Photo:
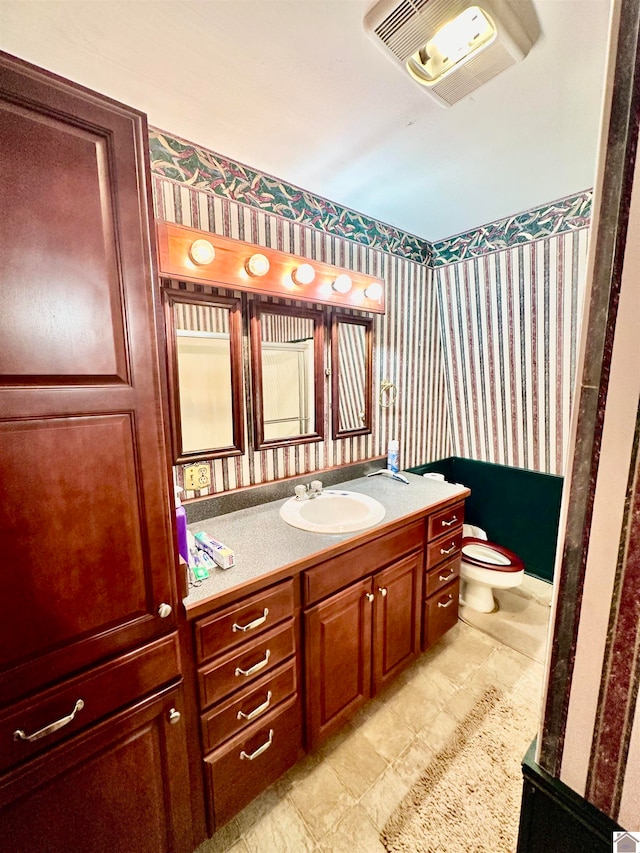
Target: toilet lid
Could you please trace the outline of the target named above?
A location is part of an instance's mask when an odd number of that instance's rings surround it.
[[[465,562],[490,570],[505,572],[515,572],[524,570],[523,562],[517,555],[504,547],[495,543],[474,537],[465,537],[462,541],[462,554]]]

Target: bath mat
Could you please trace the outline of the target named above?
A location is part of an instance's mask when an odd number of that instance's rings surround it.
[[[534,737],[538,726],[538,709],[505,696],[493,686],[485,692],[445,746],[434,758],[389,818],[379,837],[389,853],[513,853],[516,848],[522,787],[521,760]]]

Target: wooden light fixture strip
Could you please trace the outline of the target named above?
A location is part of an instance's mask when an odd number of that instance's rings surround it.
[[[161,221],[156,223],[158,240],[159,271],[161,276],[204,284],[217,285],[292,299],[352,308],[374,313],[384,313],[384,282],[377,278],[305,258],[199,230]],[[196,239],[208,240],[215,247],[215,257],[210,264],[196,264],[190,259],[189,250]],[[244,266],[254,253],[265,255],[271,264],[265,276],[251,276]],[[303,263],[311,265],[315,271],[314,281],[307,285],[297,285],[292,278],[293,271]],[[352,279],[352,287],[348,293],[339,293],[331,287],[338,275],[346,273]],[[379,301],[365,297],[365,290],[375,282],[382,286],[382,295]]]

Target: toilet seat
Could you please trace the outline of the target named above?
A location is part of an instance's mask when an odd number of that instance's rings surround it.
[[[524,564],[518,556],[503,546],[483,539],[472,537],[463,537],[462,542],[462,558],[465,563],[488,571],[512,573],[524,571]]]

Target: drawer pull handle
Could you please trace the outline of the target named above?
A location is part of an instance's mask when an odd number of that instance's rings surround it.
[[[453,602],[453,598],[450,594],[446,603],[442,603],[442,601],[438,601],[438,607],[441,608],[445,608],[450,606]]]
[[[247,670],[244,670],[239,667],[236,667],[235,672],[236,676],[242,675],[247,677],[252,675],[264,668],[268,663],[270,656],[270,651],[271,650],[267,649],[264,659],[263,659],[251,667]]]
[[[240,753],[240,758],[246,760],[252,761],[266,751],[272,745],[274,732],[272,728],[269,732],[268,740],[252,753],[250,754],[246,753],[243,749]]]
[[[82,699],[78,699],[75,704],[74,708],[70,714],[46,726],[30,735],[28,735],[22,730],[16,730],[13,734],[14,741],[23,740],[29,742],[33,742],[39,739],[55,732],[73,721],[78,712],[82,710],[85,704]]]
[[[254,719],[268,709],[271,703],[272,695],[272,691],[267,692],[266,700],[260,705],[250,712],[246,713],[241,710],[237,712],[237,719],[240,720],[244,719],[250,721]]]
[[[232,629],[233,632],[240,631],[245,632],[256,628],[260,626],[266,622],[269,612],[269,608],[264,608],[263,615],[257,618],[248,624],[243,626],[236,623],[233,624]]]
[[[441,548],[440,551],[441,555],[449,555],[456,551],[457,546],[455,542],[447,549],[445,549]]]
[[[442,527],[446,527],[447,528],[453,525],[458,520],[456,515],[453,515],[450,520],[447,521],[443,520],[441,522]]]
[[[380,588],[379,586],[378,591],[382,597],[386,597],[387,593],[387,589],[385,588]]]
[[[375,597],[373,593],[368,592],[364,594],[369,602],[373,602]]]
[[[451,569],[447,575],[440,574],[438,577],[439,581],[442,582],[446,581],[453,577],[456,573],[452,570]]]

